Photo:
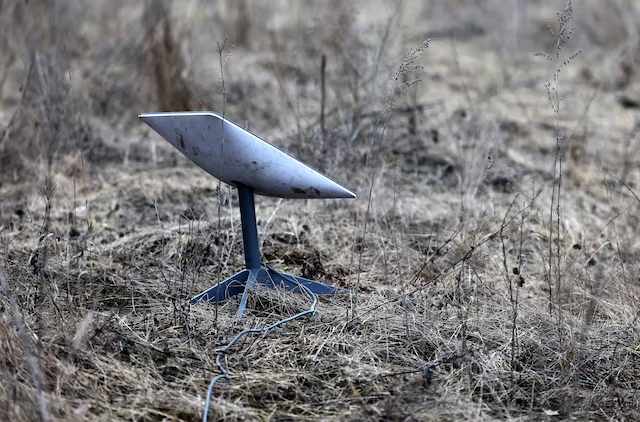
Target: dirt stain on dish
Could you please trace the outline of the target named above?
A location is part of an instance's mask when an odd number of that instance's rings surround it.
[[[179,130],[176,129],[175,131],[177,138],[177,140],[178,144],[183,148],[181,149],[185,149],[186,146],[184,138],[182,134]]]
[[[317,188],[313,187],[310,187],[306,190],[296,187],[291,187],[291,191],[297,194],[307,194],[305,195],[320,197],[320,192]]]

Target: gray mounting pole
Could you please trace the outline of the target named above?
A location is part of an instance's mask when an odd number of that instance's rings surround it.
[[[243,240],[246,268],[250,270],[261,268],[261,260],[259,248],[257,225],[256,217],[255,213],[254,196],[253,190],[249,187],[241,183],[237,183],[237,187],[239,196],[239,202],[241,217]]]

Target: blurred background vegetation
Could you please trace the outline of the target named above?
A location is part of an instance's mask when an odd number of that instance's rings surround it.
[[[206,109],[218,111],[359,192],[355,201],[284,201],[257,198],[263,259],[285,270],[354,289],[356,296],[323,300],[315,316],[259,338],[231,358],[232,382],[216,388],[213,406],[217,420],[538,420],[561,419],[632,420],[640,418],[639,318],[640,220],[637,191],[640,175],[636,137],[640,104],[640,3],[633,0],[582,0],[573,5],[570,27],[576,27],[555,61],[533,54],[540,51],[555,59],[561,0],[296,1],[292,0],[110,0],[0,0],[0,256],[6,276],[0,297],[0,420],[200,420],[205,388],[216,371],[214,350],[245,326],[257,326],[306,306],[302,297],[255,295],[246,319],[234,319],[236,304],[184,306],[186,298],[238,269],[242,252],[234,192],[196,168],[136,118],[139,112]],[[545,83],[560,90],[560,110],[553,112]],[[555,66],[566,61],[558,80],[554,80]]]

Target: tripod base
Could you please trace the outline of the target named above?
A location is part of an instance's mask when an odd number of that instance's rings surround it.
[[[249,290],[258,286],[273,288],[279,287],[291,292],[298,293],[302,293],[307,289],[313,293],[319,295],[327,295],[346,292],[348,291],[345,289],[300,277],[278,272],[271,268],[265,267],[254,269],[245,269],[237,273],[207,290],[193,297],[190,301],[191,304],[203,301],[214,303],[222,301],[241,293],[243,294],[237,314],[239,318],[244,314],[248,297]]]

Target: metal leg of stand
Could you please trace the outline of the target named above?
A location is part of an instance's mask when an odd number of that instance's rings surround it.
[[[267,268],[266,271],[271,284],[285,289],[292,292],[301,293],[305,291],[299,286],[302,285],[314,294],[321,295],[327,295],[346,292],[347,290],[334,286],[301,277],[279,272],[271,268]]]
[[[307,293],[301,286],[318,295],[329,295],[347,292],[347,290],[334,286],[292,275],[280,272],[268,267],[263,267],[257,270],[247,270],[251,273],[248,276],[245,290],[243,294],[237,314],[239,318],[244,314],[249,292],[259,286],[273,289],[280,288],[295,293]]]
[[[256,287],[259,283],[258,279],[260,278],[260,273],[263,269],[253,269],[249,270],[245,270],[249,272],[246,284],[240,303],[237,313],[237,317],[241,318],[245,311],[249,292]]]
[[[249,270],[244,269],[207,290],[193,297],[190,301],[191,305],[203,300],[209,302],[217,302],[225,300],[232,296],[242,293],[245,289],[246,282],[249,276]]]

